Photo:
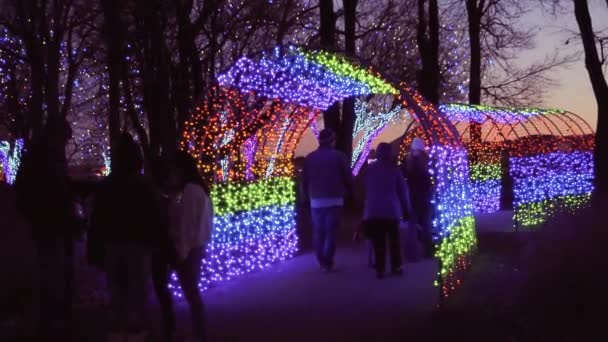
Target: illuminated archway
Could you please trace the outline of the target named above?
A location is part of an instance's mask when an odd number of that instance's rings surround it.
[[[297,246],[294,213],[295,197],[293,177],[293,156],[298,142],[304,132],[322,112],[334,103],[350,97],[357,97],[356,143],[353,167],[354,174],[366,158],[373,139],[394,117],[407,116],[418,126],[429,147],[430,167],[435,187],[433,202],[435,206],[434,235],[441,268],[437,283],[446,297],[458,282],[457,273],[468,265],[467,255],[476,244],[471,201],[469,196],[467,155],[454,126],[415,91],[404,84],[392,84],[379,73],[357,61],[321,51],[308,51],[290,46],[280,47],[252,58],[243,57],[218,77],[218,83],[210,90],[206,99],[186,124],[181,146],[198,159],[201,172],[213,184],[212,197],[216,208],[215,229],[205,260],[201,288],[210,283],[265,267],[274,262],[294,256]]]
[[[554,212],[576,208],[587,202],[593,189],[593,159],[592,155],[594,133],[592,129],[582,118],[571,112],[555,109],[517,108],[505,108],[456,104],[440,105],[440,111],[451,120],[458,130],[462,140],[469,150],[471,175],[471,191],[475,210],[479,212],[491,212],[499,209],[503,184],[511,185],[504,179],[512,180],[514,218],[515,224],[519,227],[535,226],[543,222]],[[471,123],[475,124],[480,135],[478,142],[470,139]]]

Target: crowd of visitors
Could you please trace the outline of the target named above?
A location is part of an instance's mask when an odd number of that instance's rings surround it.
[[[432,184],[428,169],[428,157],[425,152],[424,140],[415,137],[411,145],[411,150],[401,171],[397,165],[397,157],[390,144],[380,143],[376,151],[376,161],[367,168],[364,173],[363,217],[362,232],[374,248],[370,253],[370,265],[375,268],[377,277],[381,280],[385,274],[386,245],[388,240],[390,254],[391,270],[394,275],[402,275],[402,256],[405,250],[409,259],[419,259],[417,246],[421,243],[423,255],[429,257],[433,255],[431,198],[432,194]],[[347,155],[335,149],[335,133],[329,129],[323,129],[319,135],[319,148],[306,157],[301,178],[302,194],[310,204],[314,235],[314,246],[317,259],[322,270],[328,272],[333,269],[336,244],[336,232],[340,224],[344,205],[348,197],[355,195],[353,177]],[[404,239],[406,244],[404,249],[401,244]],[[404,228],[402,233],[400,227]],[[401,239],[406,236],[410,238]]]
[[[18,208],[31,225],[40,264],[40,304],[39,335],[41,341],[69,341],[74,281],[74,238],[87,226],[87,257],[90,264],[106,273],[110,301],[107,320],[108,341],[144,341],[147,337],[146,327],[148,296],[148,283],[151,278],[162,311],[164,340],[173,342],[176,330],[172,296],[167,287],[171,270],[177,274],[180,286],[191,312],[193,341],[206,341],[205,313],[199,286],[201,264],[213,227],[213,210],[208,187],[198,173],[195,160],[185,152],[177,151],[172,160],[166,161],[164,171],[154,179],[144,172],[144,161],[140,147],[129,134],[123,134],[114,150],[111,174],[99,184],[93,196],[90,220],[78,215],[66,173],[58,169],[62,164],[54,161],[58,153],[52,154],[49,148],[61,144],[50,144],[50,140],[58,137],[43,137],[31,147],[25,157],[16,185]]]
[[[75,264],[74,241],[86,231],[87,262],[105,273],[110,300],[107,321],[107,341],[145,341],[148,297],[148,282],[152,282],[161,311],[164,341],[173,341],[177,332],[172,293],[167,285],[172,271],[177,274],[181,290],[190,308],[193,341],[206,341],[205,311],[199,287],[201,264],[213,230],[213,210],[209,187],[201,177],[194,159],[186,152],[176,151],[170,160],[164,160],[151,176],[146,167],[140,146],[130,134],[123,133],[113,150],[111,174],[96,186],[88,215],[81,215],[82,208],[76,208],[73,192],[58,151],[53,150],[53,146],[65,146],[51,139],[65,139],[71,134],[67,130],[65,135],[44,136],[27,150],[16,183],[18,209],[31,225],[38,255],[41,293],[39,333],[42,341],[69,340]],[[373,262],[378,279],[384,277],[387,240],[390,253],[390,272],[396,275],[402,274],[402,248],[400,228],[406,226],[425,244],[427,254],[431,254],[429,208],[431,187],[423,141],[415,140],[405,168],[399,169],[390,144],[378,145],[375,163],[368,166],[363,177],[365,188],[362,231],[373,247]],[[331,272],[335,265],[336,235],[346,201],[355,194],[350,162],[345,154],[335,149],[335,133],[326,128],[319,135],[320,147],[306,157],[301,174],[301,190],[311,208],[316,258],[323,272]]]

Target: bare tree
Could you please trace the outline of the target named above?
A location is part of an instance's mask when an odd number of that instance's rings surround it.
[[[527,66],[521,67],[514,62],[522,51],[534,48],[535,27],[526,28],[519,22],[520,18],[531,11],[531,2],[512,0],[455,0],[449,5],[455,15],[467,18],[470,53],[469,74],[469,104],[479,104],[485,102],[514,106],[521,105],[534,105],[540,103],[547,90],[555,83],[549,73],[574,61],[574,55],[561,56],[556,52]],[[460,12],[464,10],[466,14]]]
[[[600,197],[604,197],[608,196],[608,153],[608,83],[602,69],[602,64],[596,43],[596,39],[590,14],[588,5],[586,0],[574,0],[574,12],[581,36],[585,55],[585,64],[593,90],[595,95],[598,108],[598,118],[595,139],[594,161],[596,194]]]
[[[353,133],[356,118],[355,107],[355,97],[349,97],[343,101],[342,108],[342,115],[338,139],[338,146],[347,156],[351,161],[352,157]],[[345,53],[347,56],[354,57],[356,56],[356,30],[357,8],[358,0],[343,0],[344,11],[345,45]]]
[[[417,33],[418,15],[417,11],[402,11],[402,8],[416,8],[419,0],[384,0],[372,2],[362,2],[358,8],[357,23],[358,56],[375,66],[380,67],[384,75],[396,81],[401,81],[419,89],[418,76],[421,63],[421,57],[417,41]],[[439,94],[442,102],[457,102],[462,101],[467,89],[468,78],[466,74],[469,50],[466,37],[460,25],[461,18],[453,15],[450,8],[440,8],[439,47]]]
[[[422,94],[426,99],[435,104],[439,104],[439,81],[440,77],[439,70],[439,9],[437,0],[428,0],[428,9],[426,9],[427,0],[418,0],[417,8],[418,12],[417,35],[417,41],[422,63],[422,68],[419,73],[417,78],[419,87]]]

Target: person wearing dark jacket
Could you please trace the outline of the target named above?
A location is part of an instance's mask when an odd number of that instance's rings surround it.
[[[153,183],[142,174],[143,158],[139,147],[130,135],[123,133],[112,157],[112,171],[108,178],[103,181],[95,195],[91,223],[91,232],[98,239],[103,251],[103,265],[106,272],[110,294],[111,326],[108,339],[141,338],[145,335],[143,321],[147,300],[147,286],[151,256],[158,251],[165,236],[166,224],[160,202],[160,195]]]
[[[42,341],[63,340],[69,339],[73,296],[74,268],[74,242],[81,225],[76,212],[74,199],[67,174],[65,155],[65,142],[72,133],[66,121],[58,124],[50,122],[40,136],[27,147],[15,184],[17,209],[30,225],[39,263],[39,282],[40,298],[38,332]]]
[[[413,211],[416,217],[416,224],[420,233],[420,239],[422,243],[424,256],[427,257],[433,257],[434,249],[432,238],[432,208],[431,201],[433,194],[433,189],[431,177],[429,170],[429,158],[425,151],[425,145],[423,140],[419,138],[414,138],[411,144],[410,151],[406,159],[405,170],[407,181],[409,187]]]
[[[331,271],[334,266],[334,257],[336,246],[336,231],[340,223],[345,197],[352,193],[354,189],[350,162],[345,154],[335,149],[335,133],[329,129],[325,129],[319,133],[319,148],[306,157],[302,177],[302,190],[305,198],[309,200],[314,232],[314,243],[317,259],[323,271]]]
[[[402,275],[402,262],[399,238],[399,224],[400,220],[408,218],[411,212],[407,184],[402,174],[396,165],[390,143],[380,143],[376,152],[377,161],[367,167],[365,177],[364,218],[364,224],[366,235],[372,242],[374,249],[376,274],[379,279],[383,279],[385,272],[385,259],[387,238],[389,243],[391,270],[394,275]]]

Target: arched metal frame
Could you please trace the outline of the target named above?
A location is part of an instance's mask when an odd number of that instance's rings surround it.
[[[244,236],[260,231],[268,231],[257,238],[267,242],[268,233],[275,237],[272,243],[280,246],[269,247],[273,252],[263,248],[256,253],[271,254],[271,259],[276,261],[293,255],[297,241],[295,234],[295,220],[289,219],[278,229],[258,226],[264,222],[275,225],[279,217],[292,217],[287,213],[278,211],[293,206],[293,193],[285,192],[283,206],[260,206],[275,200],[274,187],[284,188],[293,175],[293,168],[283,167],[281,171],[266,173],[264,178],[259,172],[253,180],[244,180],[242,163],[244,144],[248,139],[264,131],[254,154],[256,163],[266,163],[265,156],[258,152],[270,147],[278,146],[275,150],[283,162],[292,159],[297,140],[303,135],[303,129],[281,136],[281,117],[295,122],[285,124],[305,128],[315,119],[307,115],[281,114],[281,110],[290,102],[275,98],[264,99],[252,90],[247,90],[258,101],[267,101],[258,105],[265,110],[256,110],[255,117],[249,118],[247,124],[238,124],[238,117],[231,127],[222,126],[207,130],[215,133],[214,139],[200,139],[195,136],[205,134],[206,128],[197,126],[197,122],[217,125],[231,100],[227,96],[224,102],[215,105],[211,93],[207,100],[209,105],[201,106],[205,112],[195,115],[195,119],[186,125],[182,147],[201,159],[202,166],[209,163],[205,170],[220,170],[224,177],[220,182],[216,176],[212,194],[222,217],[215,220],[226,226],[216,240],[223,244],[211,244],[218,251],[205,266],[213,271],[207,276],[213,279],[220,279],[251,271],[251,267],[233,266],[238,271],[232,272],[226,262],[234,263],[234,252],[226,252],[225,244],[235,243],[239,236]],[[347,62],[344,58],[322,52],[310,52],[313,61],[330,73],[334,72],[329,64],[324,65],[323,57],[359,71],[351,76],[339,75],[335,77],[351,77],[354,82],[362,75],[389,84],[395,89],[394,102],[400,104],[422,128],[430,143],[429,150],[436,192],[434,200],[436,206],[435,231],[439,250],[437,256],[441,265],[439,281],[442,295],[447,296],[458,282],[459,274],[468,264],[467,254],[473,249],[476,242],[468,188],[466,153],[454,126],[416,91],[402,83],[392,82],[364,62],[351,59]],[[238,94],[240,82],[245,80],[254,86],[281,87],[277,73],[258,75],[253,82],[245,72],[237,67],[229,68],[224,74],[232,72],[219,87],[225,87],[229,93]],[[291,47],[279,47],[271,52],[253,57],[251,64],[260,63],[296,63],[298,56],[304,50]],[[253,226],[246,226],[233,220],[240,215],[250,215],[254,212],[257,218],[247,219]],[[291,143],[285,144],[276,143],[277,134]],[[232,226],[244,230],[243,234],[231,234]],[[204,159],[206,153],[212,153],[215,157],[211,159]],[[254,247],[243,246],[238,249],[249,250]],[[258,124],[255,129],[251,128],[251,121]],[[230,212],[225,206],[237,208]],[[311,111],[325,109],[309,107]],[[267,215],[275,215],[269,222]],[[300,103],[301,113],[306,112]],[[232,192],[241,194],[238,198]]]
[[[481,163],[480,170],[494,174],[472,175],[471,184],[475,194],[497,193],[504,181],[502,171],[503,167],[492,167],[489,163],[501,163],[501,150],[507,150],[511,156],[510,161],[509,178],[514,179],[514,219],[516,223],[527,226],[541,223],[556,210],[568,210],[573,207],[584,205],[585,201],[589,198],[592,187],[592,164],[593,130],[589,124],[579,116],[568,111],[521,108],[499,108],[457,104],[441,106],[441,110],[448,116],[459,130],[462,141],[467,141],[473,116],[481,127],[488,128],[478,145],[471,145],[480,150],[474,156],[485,156],[480,160],[471,161],[477,165]],[[494,198],[492,203],[488,203],[489,199],[478,197],[473,198],[476,208],[498,208],[498,199]],[[466,120],[467,116],[472,119]]]

